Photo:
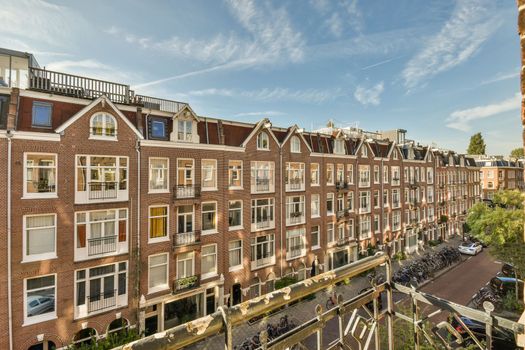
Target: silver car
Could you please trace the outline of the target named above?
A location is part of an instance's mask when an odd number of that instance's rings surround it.
[[[476,255],[480,252],[481,252],[483,248],[481,244],[478,242],[463,242],[465,243],[461,243],[458,249],[460,253],[470,255]]]

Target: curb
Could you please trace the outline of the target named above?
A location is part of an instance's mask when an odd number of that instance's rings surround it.
[[[423,287],[431,282],[432,282],[444,274],[452,270],[457,267],[469,259],[467,258],[463,259],[463,256],[462,259],[458,262],[457,263],[437,272],[433,277],[427,280],[422,283],[417,287],[418,289]]]

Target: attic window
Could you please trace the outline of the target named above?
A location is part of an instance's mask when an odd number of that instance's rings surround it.
[[[345,154],[344,141],[345,140],[336,139],[334,142],[334,153],[337,154]]]
[[[117,124],[115,119],[112,115],[105,113],[97,113],[91,118],[90,123],[91,136],[99,138],[115,139],[117,134]]]
[[[269,138],[267,133],[263,132],[261,132],[257,137],[257,149],[260,150],[268,150],[269,148]]]
[[[361,150],[361,156],[364,157],[368,157],[368,154],[367,147],[364,143],[363,146]]]
[[[150,139],[164,140],[167,139],[167,133],[166,131],[167,127],[167,123],[166,119],[162,118],[159,118],[153,117],[148,120],[148,134]]]
[[[299,138],[296,136],[292,136],[291,141],[291,152],[294,153],[300,153],[300,149],[301,147]]]
[[[393,155],[393,159],[396,160],[398,159],[398,155],[397,151],[394,150]]]
[[[178,141],[192,141],[192,137],[193,121],[191,120],[178,120],[178,130],[177,137]]]

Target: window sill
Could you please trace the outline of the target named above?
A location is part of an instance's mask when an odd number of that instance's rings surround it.
[[[311,187],[320,187],[320,184],[318,183],[314,183],[316,184],[310,184]]]
[[[24,319],[24,323],[22,325],[23,327],[32,325],[52,320],[58,319],[57,315],[55,314],[51,314],[53,315],[44,316],[33,319]]]
[[[26,194],[22,197],[21,198],[22,200],[31,199],[58,199],[58,195],[55,193],[51,193],[53,194],[49,194],[41,195],[43,194],[38,195]]]
[[[105,141],[111,141],[115,142],[119,140],[115,137],[100,136],[90,135],[88,139],[90,140]]]
[[[233,187],[228,187],[228,190],[244,190],[244,189],[243,187],[235,186],[231,186]]]
[[[164,285],[166,286],[160,286],[152,288],[148,288],[148,294],[146,295],[151,295],[160,292],[170,290],[169,285]]]
[[[269,152],[271,150],[269,148],[265,149],[261,148],[257,148],[258,151],[265,151]]]
[[[312,219],[319,218],[320,218],[320,217],[319,213],[318,215],[312,215],[311,217]]]
[[[286,257],[286,261],[292,261],[300,258],[304,258],[306,256],[306,252],[305,252],[300,255],[292,257]]]
[[[230,266],[228,271],[230,272],[234,272],[244,270],[244,266],[243,265],[239,265],[237,266],[231,267]]]
[[[170,192],[169,188],[164,190],[150,190],[149,189],[148,194],[169,194]]]
[[[218,188],[214,187],[213,189],[212,187],[208,188],[201,187],[201,192],[207,192],[218,191]]]
[[[228,231],[235,231],[244,229],[244,228],[242,225],[240,226],[229,227]]]
[[[218,233],[218,230],[214,229],[214,230],[203,231],[201,232],[201,236],[216,234]]]
[[[56,259],[59,257],[55,254],[55,255],[46,256],[36,257],[24,257],[21,263],[27,263],[38,262]]]
[[[258,266],[254,268],[252,266],[250,270],[252,271],[256,271],[261,269],[273,266],[275,266],[275,262],[272,263],[271,263],[264,265]]]
[[[201,281],[204,280],[220,276],[217,274],[219,273],[214,272],[213,273],[203,274],[202,274],[200,279]]]
[[[169,242],[170,240],[170,238],[168,234],[167,236],[158,238],[149,238],[148,240],[148,244],[152,244],[165,242]]]
[[[321,249],[321,246],[317,245],[316,246],[312,246],[311,249],[312,251],[315,250]]]

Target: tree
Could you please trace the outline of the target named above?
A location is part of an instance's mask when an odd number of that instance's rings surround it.
[[[480,132],[478,132],[471,137],[469,145],[467,151],[468,154],[473,155],[484,155],[486,146],[483,138]]]
[[[523,232],[525,221],[525,214],[523,210],[523,194],[518,191],[499,191],[494,198],[494,206],[489,206],[483,203],[478,203],[472,207],[467,218],[467,223],[471,229],[470,234],[489,245],[489,251],[493,256],[502,261],[512,264],[515,268],[519,275],[523,276],[525,272],[525,243],[523,237]]]
[[[520,159],[525,157],[524,150],[524,149],[520,147],[520,148],[513,149],[510,154],[510,158],[515,160]]]

